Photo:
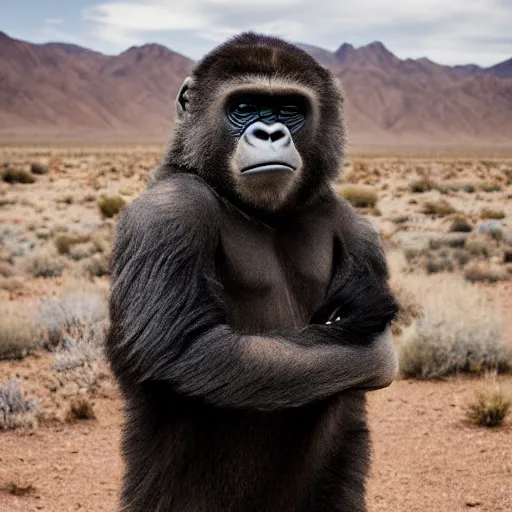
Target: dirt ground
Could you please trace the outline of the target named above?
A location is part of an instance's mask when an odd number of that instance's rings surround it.
[[[474,393],[474,381],[466,377],[441,382],[397,381],[390,388],[372,393],[368,399],[373,439],[373,468],[368,490],[369,512],[413,512],[417,511],[452,512],[474,509],[484,512],[512,511],[512,426],[510,422],[500,429],[492,430],[475,427],[466,423],[464,413],[466,405]],[[115,511],[122,468],[119,445],[122,416],[122,403],[116,392],[95,398],[96,419],[77,423],[6,432],[0,435],[0,505],[1,512],[28,512],[40,510],[59,512],[83,510],[99,512]]]
[[[57,300],[56,305],[100,307],[108,287],[108,261],[115,218],[103,218],[98,207],[103,197],[121,197],[128,203],[145,188],[149,173],[161,156],[162,147],[49,148],[0,147],[0,172],[12,169],[30,172],[32,163],[43,163],[47,172],[33,175],[34,183],[0,183],[0,350],[2,333],[18,330],[20,346],[32,347],[33,331],[26,332],[28,318],[40,321],[43,301]],[[355,184],[378,194],[377,207],[364,207],[360,212],[380,230],[388,249],[407,261],[398,278],[404,282],[419,274],[435,284],[448,274],[457,276],[460,283],[483,290],[503,309],[506,328],[505,343],[512,347],[512,207],[512,154],[381,156],[371,153],[349,159],[345,168],[345,182],[336,186],[339,193]],[[369,413],[373,442],[373,466],[368,488],[369,512],[455,512],[472,509],[483,512],[512,511],[512,413],[501,428],[489,429],[473,426],[465,420],[466,409],[485,379],[460,377],[437,381],[398,380],[391,387],[369,394]],[[43,418],[36,427],[0,431],[0,512],[22,512],[115,511],[122,472],[119,443],[123,418],[122,402],[110,376],[102,377],[92,393],[85,375],[59,373],[53,354],[38,352],[20,361],[0,361],[0,385],[12,377],[20,381],[26,397],[36,399]],[[70,423],[63,420],[71,400],[81,395],[93,402],[96,419]],[[488,272],[472,284],[465,281],[466,270],[474,264]],[[470,224],[470,232],[452,232],[451,224],[459,216]],[[448,213],[430,212],[424,206],[439,203],[453,207]],[[493,234],[488,227],[499,224],[499,232]],[[503,380],[512,390],[512,375]],[[414,190],[413,185],[424,184],[426,190]],[[76,305],[77,290],[83,301]]]

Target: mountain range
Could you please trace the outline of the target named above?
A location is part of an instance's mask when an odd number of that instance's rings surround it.
[[[14,39],[0,31],[0,140],[86,140],[90,141],[115,140],[163,140],[169,137],[174,111],[174,98],[184,77],[193,69],[193,60],[154,43],[130,48],[119,55],[109,56],[71,44],[59,43],[34,44]],[[335,53],[309,45],[299,44],[340,79],[345,95],[345,108],[350,142],[356,145],[512,145],[512,58],[487,69],[475,65],[443,66],[426,59],[399,59],[379,41],[359,48],[344,43]]]

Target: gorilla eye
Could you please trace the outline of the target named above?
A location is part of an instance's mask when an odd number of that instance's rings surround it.
[[[229,105],[227,115],[231,124],[237,133],[241,133],[246,126],[257,119],[259,115],[258,108],[255,104],[249,102],[237,101]]]
[[[305,114],[304,110],[301,106],[293,104],[286,104],[281,106],[279,111],[278,120],[287,126],[292,134],[298,132],[303,126],[305,122]]]

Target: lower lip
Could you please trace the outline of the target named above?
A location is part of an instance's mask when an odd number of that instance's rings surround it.
[[[295,169],[289,166],[281,164],[269,164],[263,165],[257,167],[253,167],[247,170],[242,171],[243,174],[257,174],[267,172],[290,172],[294,173]]]

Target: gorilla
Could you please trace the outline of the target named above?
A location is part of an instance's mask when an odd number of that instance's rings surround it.
[[[397,373],[397,361],[389,326],[398,307],[388,286],[387,268],[377,234],[331,187],[343,163],[345,137],[340,89],[333,75],[302,50],[277,38],[247,33],[227,41],[201,60],[178,93],[176,129],[167,151],[145,192],[127,207],[119,221],[112,261],[112,283],[107,354],[125,401],[126,416],[122,448],[126,466],[121,497],[121,510],[134,512],[365,512],[365,481],[368,473],[370,444],[366,416],[365,391],[389,386]]]

